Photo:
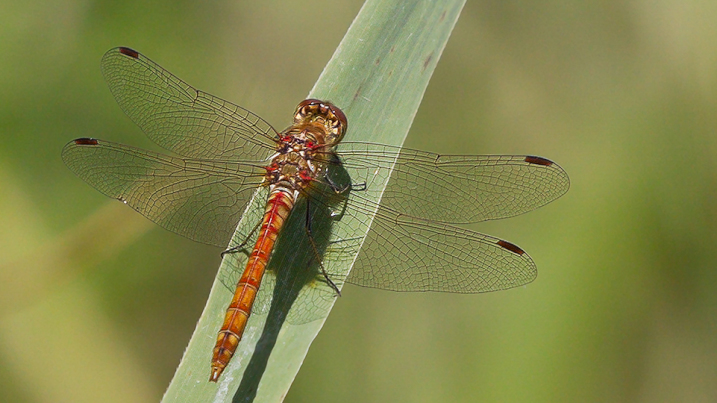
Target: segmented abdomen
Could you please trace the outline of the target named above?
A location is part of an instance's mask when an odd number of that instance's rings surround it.
[[[244,331],[264,273],[278,234],[295,203],[293,192],[282,188],[273,188],[269,196],[258,239],[248,260],[246,268],[237,285],[235,293],[225,315],[224,323],[218,335],[212,358],[210,381],[216,382],[219,377],[235,352]]]

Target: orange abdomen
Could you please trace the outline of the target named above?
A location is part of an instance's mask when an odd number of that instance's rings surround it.
[[[244,272],[237,285],[234,296],[226,312],[223,325],[218,335],[212,358],[210,381],[216,382],[235,352],[240,341],[249,318],[253,304],[279,231],[283,225],[295,203],[293,195],[288,191],[280,189],[274,189],[269,196],[258,239],[249,258]]]

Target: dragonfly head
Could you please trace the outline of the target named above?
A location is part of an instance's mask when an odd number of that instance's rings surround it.
[[[335,144],[341,141],[347,129],[347,120],[345,114],[337,107],[330,102],[313,99],[306,99],[297,106],[294,118],[294,124],[305,124],[313,122],[318,123],[324,126],[326,130],[327,136],[325,140],[327,144]]]

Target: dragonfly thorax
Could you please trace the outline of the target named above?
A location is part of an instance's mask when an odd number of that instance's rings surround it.
[[[306,187],[314,180],[320,179],[325,173],[333,147],[342,139],[347,126],[346,117],[340,109],[330,103],[312,99],[308,99],[301,102],[297,107],[294,117],[294,124],[279,134],[276,151],[267,170],[264,181],[265,186],[283,187],[298,191]]]
[[[316,167],[310,161],[306,159],[298,152],[291,151],[283,154],[279,154],[273,159],[271,164],[266,168],[267,172],[264,181],[264,185],[281,185],[296,190],[305,188],[316,176]]]
[[[326,164],[325,157],[330,150],[330,146],[325,144],[324,130],[313,123],[298,126],[294,125],[280,134],[276,152],[271,161],[270,165],[266,167],[267,172],[264,181],[264,186],[279,186],[298,191],[308,186],[311,181],[319,178],[325,170]]]

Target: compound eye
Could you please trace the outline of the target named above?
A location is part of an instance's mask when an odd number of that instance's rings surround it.
[[[322,101],[315,99],[306,99],[297,106],[294,118],[294,123],[299,124],[319,119],[324,122],[327,130],[332,132],[328,142],[336,144],[342,139],[347,129],[347,118],[341,109],[329,102]]]
[[[321,100],[315,99],[306,99],[302,101],[301,101],[297,107],[297,111],[308,106],[322,105],[320,104],[324,103]]]
[[[315,114],[317,110],[319,110],[322,104],[322,101],[315,99],[306,99],[299,103],[296,108],[295,115],[294,119],[295,123],[299,123],[303,120],[309,115]]]
[[[331,103],[327,103],[327,105],[331,111],[334,116],[336,117],[338,125],[337,130],[338,128],[338,136],[340,140],[345,133],[347,129],[347,119],[343,111]]]

